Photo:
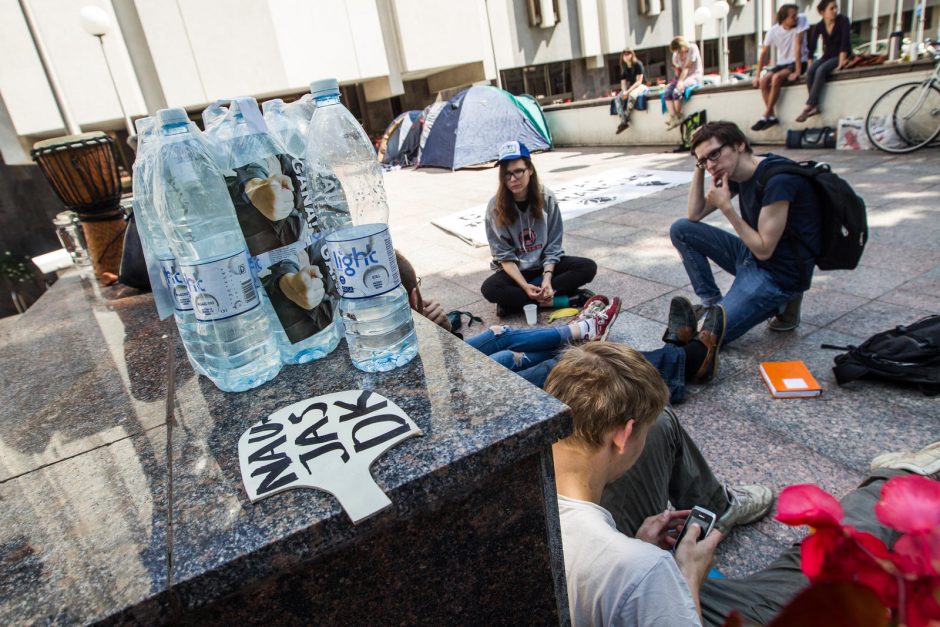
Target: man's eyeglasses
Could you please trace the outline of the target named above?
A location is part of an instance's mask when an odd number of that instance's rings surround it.
[[[517,180],[521,179],[528,170],[527,168],[518,168],[513,170],[508,170],[505,175],[506,180]]]
[[[696,160],[696,167],[700,169],[705,169],[708,161],[715,162],[720,158],[723,148],[731,144],[725,143],[706,154],[706,157]]]

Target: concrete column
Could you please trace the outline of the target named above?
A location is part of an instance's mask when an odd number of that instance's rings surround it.
[[[393,2],[389,0],[376,0],[376,4],[384,42],[389,71],[387,82],[390,96],[404,94],[404,87],[402,79],[403,65],[401,51],[402,50],[398,28],[398,24]]]
[[[167,108],[167,100],[162,85],[159,80],[156,68],[134,0],[112,0],[112,5],[118,25],[118,29],[123,37],[132,65],[136,79],[140,87],[146,109],[151,115],[159,109]]]

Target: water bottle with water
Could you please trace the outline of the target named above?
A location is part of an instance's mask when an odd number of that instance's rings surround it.
[[[144,117],[135,121],[138,137],[137,155],[133,167],[133,204],[135,218],[142,247],[144,252],[156,304],[161,319],[173,315],[187,355],[191,365],[198,374],[207,375],[202,362],[205,356],[201,341],[197,331],[197,323],[187,288],[165,235],[153,202],[153,167],[155,156],[154,117]]]
[[[223,178],[204,141],[197,137],[198,129],[190,123],[184,109],[162,109],[157,113],[158,135],[154,165],[154,205],[189,292],[204,353],[203,363],[207,376],[223,391],[242,391],[258,386],[275,377],[281,366],[278,350],[252,276],[248,252]]]
[[[381,173],[375,152],[364,130],[339,101],[339,90],[335,79],[314,82],[310,87],[317,104],[310,122],[307,141],[308,163],[319,172],[332,172],[344,192],[353,225],[340,227],[327,236],[331,262],[338,281],[342,298],[339,306],[345,328],[346,339],[354,366],[367,372],[386,371],[408,363],[417,353],[418,345],[407,293],[402,286],[388,227],[388,208]],[[335,195],[327,202],[335,202]]]
[[[327,262],[323,257],[323,235],[315,212],[304,160],[295,156],[270,133],[254,98],[245,97],[232,100],[221,129],[220,153],[227,159],[223,173],[254,268],[263,288],[260,292],[263,307],[270,317],[283,362],[293,364],[307,362],[327,356],[339,343],[342,332],[334,318],[338,294]],[[302,153],[295,139],[294,149]]]

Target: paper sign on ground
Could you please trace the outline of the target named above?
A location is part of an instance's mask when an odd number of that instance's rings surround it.
[[[406,439],[423,433],[399,406],[384,397],[371,391],[353,390],[328,394],[303,400],[274,412],[251,427],[238,439],[239,459],[243,482],[250,500],[255,501],[289,489],[305,487],[321,489],[334,495],[355,524],[392,504],[389,498],[375,483],[370,473],[370,466],[381,454]]]
[[[558,201],[563,220],[567,220],[620,203],[691,182],[692,173],[688,171],[646,170],[634,170],[621,168],[578,179],[557,187],[550,186]],[[482,204],[435,220],[433,224],[473,246],[486,246],[485,221],[486,204]]]

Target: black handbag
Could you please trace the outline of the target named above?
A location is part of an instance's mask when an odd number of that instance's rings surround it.
[[[836,137],[834,129],[830,127],[823,127],[820,128],[792,129],[787,131],[786,140],[786,147],[793,149],[835,148],[836,144]]]
[[[127,219],[127,227],[125,231],[124,244],[119,273],[119,281],[125,285],[145,291],[151,291],[151,286],[147,268],[134,214],[132,212]]]

